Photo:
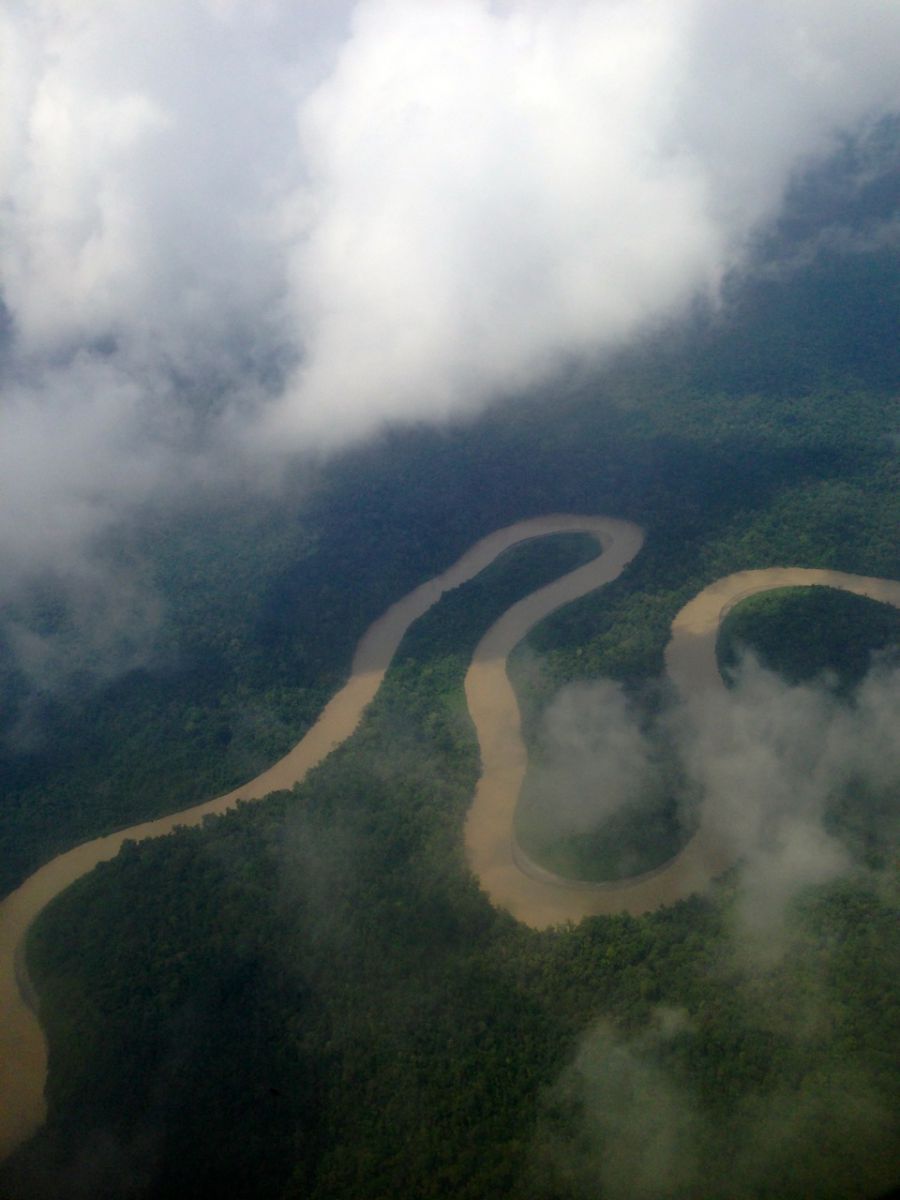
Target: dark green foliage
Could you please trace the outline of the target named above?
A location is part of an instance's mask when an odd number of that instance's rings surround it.
[[[874,655],[900,652],[900,611],[888,605],[831,588],[815,587],[781,589],[746,599],[729,614],[720,631],[717,654],[726,671],[734,668],[743,649],[753,651],[765,667],[778,672],[793,685],[827,674],[836,690],[844,695],[852,691],[870,669]]]

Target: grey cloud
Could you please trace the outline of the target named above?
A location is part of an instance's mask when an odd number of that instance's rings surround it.
[[[658,792],[661,784],[657,748],[643,732],[621,688],[609,680],[590,684],[575,684],[562,689],[547,710],[542,725],[538,763],[530,772],[529,790],[538,805],[543,799],[553,807],[553,827],[565,835],[589,832],[602,824],[607,817],[653,792]]]
[[[660,1008],[646,1032],[628,1040],[609,1026],[600,1024],[581,1040],[575,1055],[549,1095],[549,1103],[563,1118],[556,1130],[544,1128],[536,1156],[541,1169],[563,1185],[565,1195],[656,1200],[697,1195],[700,1122],[687,1093],[659,1063],[659,1048],[690,1027],[684,1012]]]
[[[790,687],[747,657],[736,677],[736,686],[727,703],[706,700],[692,705],[682,727],[687,768],[703,795],[704,818],[740,865],[738,880],[738,943],[747,954],[773,961],[784,951],[785,918],[794,899],[810,886],[824,883],[852,869],[853,863],[845,842],[832,831],[829,813],[845,788],[864,783],[878,791],[900,788],[900,751],[896,738],[900,709],[900,672],[881,665],[869,673],[851,704],[842,704],[824,684]]]
[[[583,1036],[571,1061],[544,1098],[545,1115],[539,1127],[533,1161],[540,1178],[551,1181],[547,1191],[575,1198],[717,1200],[767,1195],[836,1197],[881,1195],[892,1185],[896,1126],[884,1088],[851,1062],[819,1062],[800,1077],[759,1094],[751,1088],[738,1103],[722,1102],[714,1112],[702,1101],[678,1058],[690,1057],[702,1034],[681,1010],[657,1009],[642,1032],[629,1035],[602,1023]],[[781,1036],[791,1042],[804,1042],[806,1013],[801,997],[780,995]],[[818,1015],[827,1022],[830,1016],[827,1002]],[[743,991],[747,980],[733,980],[731,985]]]

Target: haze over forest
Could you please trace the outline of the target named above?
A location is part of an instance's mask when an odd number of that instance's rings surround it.
[[[461,689],[478,638],[515,601],[594,552],[576,537],[523,545],[412,626],[360,731],[301,787],[194,831],[126,850],[64,893],[37,922],[28,955],[50,1044],[47,1126],[0,1170],[10,1196],[243,1196],[876,1197],[900,1182],[896,1012],[900,626],[886,605],[811,588],[746,602],[722,629],[729,702],[679,699],[665,680],[663,653],[673,617],[702,588],[736,571],[788,565],[900,580],[900,342],[900,8],[890,0],[722,3],[717,0],[337,0],[327,5],[243,0],[9,0],[0,14],[0,792],[0,893],[70,846],[239,787],[290,749],[346,677],[356,640],[387,607],[497,528],[549,512],[604,513],[642,525],[647,543],[619,579],[540,624],[510,659],[530,758],[516,834],[545,870],[603,882],[658,868],[689,841],[701,807],[739,864],[705,894],[642,916],[590,917],[574,928],[538,933],[491,907],[464,860],[462,832],[480,761]]]

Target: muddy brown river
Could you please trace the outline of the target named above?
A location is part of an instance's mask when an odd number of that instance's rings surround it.
[[[30,988],[23,967],[24,938],[31,923],[50,900],[99,863],[114,857],[124,841],[157,837],[233,807],[239,799],[254,800],[298,782],[354,731],[366,706],[372,701],[406,629],[447,591],[474,577],[509,547],[528,539],[566,532],[585,532],[597,538],[603,552],[595,559],[512,606],[482,637],[465,680],[466,699],[478,734],[483,770],[464,829],[468,862],[491,901],[537,929],[595,914],[625,911],[638,914],[682,898],[703,887],[730,863],[702,816],[697,833],[674,860],[648,875],[611,884],[579,884],[557,877],[530,862],[514,844],[513,817],[526,765],[517,703],[506,674],[506,656],[536,623],[563,605],[615,579],[641,549],[644,534],[636,525],[614,518],[558,515],[523,521],[493,533],[475,544],[458,562],[390,607],[366,632],[356,650],[348,683],[336,694],[301,741],[283,758],[248,784],[206,803],[87,842],[49,861],[0,903],[0,1160],[34,1133],[45,1119],[46,1041],[28,999]],[[667,671],[682,694],[723,687],[716,665],[715,642],[720,621],[733,605],[753,593],[780,587],[821,584],[856,592],[900,607],[900,583],[821,570],[775,568],[732,575],[706,588],[676,616],[666,656]]]

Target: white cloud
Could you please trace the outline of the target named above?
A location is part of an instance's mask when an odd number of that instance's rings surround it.
[[[73,551],[89,546],[92,526],[80,497],[91,490],[95,514],[118,512],[153,482],[171,479],[182,451],[169,433],[196,404],[214,452],[322,449],[366,434],[385,420],[441,418],[533,381],[565,359],[602,350],[721,278],[754,223],[775,211],[794,166],[829,147],[834,130],[898,104],[893,48],[900,34],[900,9],[891,1],[726,5],[716,0],[504,0],[363,0],[319,6],[276,1],[172,0],[136,5],[124,0],[10,0],[0,17],[0,75],[5,83],[0,150],[0,290],[12,323],[5,351],[0,441],[18,446],[4,483],[12,508],[41,516],[0,547],[0,558],[27,545],[39,565],[67,539]],[[55,470],[73,426],[80,454]],[[51,377],[57,419],[42,423]],[[142,450],[122,460],[122,443]]]
[[[834,832],[827,816],[845,789],[865,781],[877,791],[900,787],[900,755],[895,734],[900,717],[900,671],[876,665],[861,684],[851,704],[844,704],[819,683],[792,687],[748,658],[738,673],[736,687],[726,702],[708,697],[690,705],[680,728],[688,769],[703,793],[704,821],[714,829],[716,838],[740,864],[736,916],[739,926],[738,944],[753,957],[774,960],[784,951],[786,920],[792,901],[807,888],[822,884],[851,870],[854,864],[845,842]]]
[[[216,379],[237,389],[266,362],[298,364],[273,406],[272,426],[296,445],[341,442],[390,417],[441,415],[532,379],[563,357],[615,343],[653,315],[716,283],[753,224],[776,209],[791,171],[803,157],[827,150],[834,130],[898,103],[894,56],[900,13],[888,0],[860,5],[792,3],[728,6],[709,0],[569,0],[555,5],[477,0],[365,0],[320,11],[285,3],[45,3],[11,5],[2,19],[6,97],[0,271],[20,350],[49,356],[112,339],[137,377],[149,361],[190,375],[226,363]]]
[[[900,16],[888,5],[871,5],[856,17],[843,6],[788,4],[743,7],[650,0],[631,2],[492,5],[466,0],[435,6],[404,0],[374,0],[360,5],[334,71],[299,108],[300,146],[308,174],[285,208],[296,223],[289,279],[294,328],[302,331],[304,358],[271,418],[278,435],[334,443],[389,416],[438,416],[540,376],[565,357],[618,343],[649,318],[716,284],[756,223],[776,210],[791,172],[803,158],[829,150],[835,129],[898,101],[897,79],[882,39],[900,32]]]

